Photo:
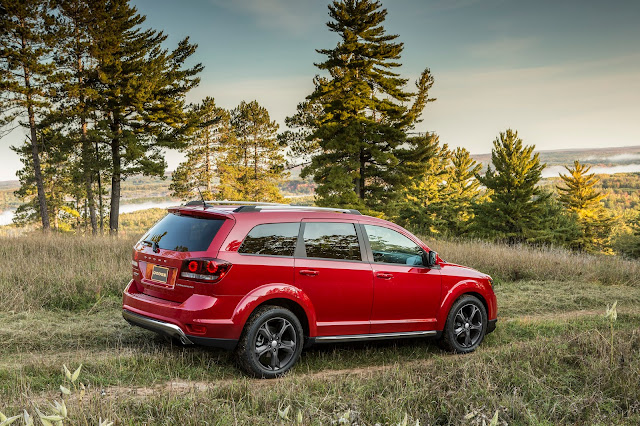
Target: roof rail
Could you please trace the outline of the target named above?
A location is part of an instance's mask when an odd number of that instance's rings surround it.
[[[299,205],[277,204],[275,205],[253,205],[241,206],[234,210],[234,212],[254,212],[258,211],[279,210],[297,210],[318,211],[337,212],[349,214],[362,215],[358,210],[354,209],[333,208],[329,207],[301,206]]]
[[[244,201],[238,201],[216,200],[208,200],[204,201],[200,200],[195,200],[186,203],[185,206],[202,206],[204,202],[205,206],[222,205],[231,205],[236,206],[240,205],[263,206],[261,205],[272,206],[286,206],[289,204],[273,203],[266,202]]]
[[[235,213],[246,212],[253,212],[267,210],[299,210],[318,211],[337,212],[349,214],[362,215],[357,209],[350,209],[323,207],[305,206],[277,203],[246,201],[229,201],[225,200],[221,201],[215,200],[206,200],[204,203],[204,207],[210,207],[216,205],[221,205],[240,206],[233,210]],[[204,201],[195,200],[185,204],[185,206],[202,206]]]

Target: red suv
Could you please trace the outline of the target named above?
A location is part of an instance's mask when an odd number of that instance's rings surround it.
[[[497,304],[490,277],[470,268],[445,262],[416,237],[401,227],[387,221],[363,215],[354,210],[278,205],[218,205],[191,202],[185,206],[170,208],[168,214],[148,231],[133,249],[132,267],[133,277],[124,291],[123,316],[128,322],[180,340],[184,344],[199,344],[235,350],[239,364],[249,374],[259,377],[278,377],[294,365],[304,347],[317,343],[388,339],[424,336],[436,337],[450,350],[460,353],[472,352],[496,325]]]

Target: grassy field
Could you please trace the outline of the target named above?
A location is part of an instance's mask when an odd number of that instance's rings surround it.
[[[283,378],[269,381],[249,379],[238,372],[229,353],[212,349],[174,346],[152,333],[126,325],[120,314],[120,294],[130,275],[129,259],[134,236],[117,239],[34,235],[17,238],[0,237],[0,364],[0,411],[7,415],[41,411],[51,412],[50,403],[60,399],[60,384],[73,389],[72,395],[66,398],[71,424],[97,424],[100,417],[122,424],[298,424],[401,424],[406,417],[408,424],[483,424],[498,414],[499,424],[640,424],[640,263],[615,258],[575,255],[560,251],[504,247],[475,242],[429,242],[446,260],[475,267],[493,275],[500,308],[498,327],[473,355],[450,355],[428,340],[323,346],[308,349],[292,372]],[[613,326],[604,316],[606,305],[618,300],[618,317]],[[64,378],[63,364],[73,371],[82,363],[82,370],[75,384]]]

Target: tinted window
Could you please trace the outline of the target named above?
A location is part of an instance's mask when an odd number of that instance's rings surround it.
[[[224,219],[211,219],[195,217],[170,213],[151,228],[140,241],[154,242],[157,243],[159,248],[164,249],[183,252],[188,251],[203,251],[207,250],[213,239],[224,222]]]
[[[293,256],[295,251],[300,223],[277,223],[275,224],[264,224],[256,226],[250,231],[238,251],[241,253],[245,253],[265,255]]]
[[[304,233],[304,240],[307,257],[361,261],[362,259],[357,235],[354,224],[348,223],[309,222],[305,224]]]
[[[411,265],[423,265],[422,256],[423,250],[411,240],[405,236],[391,229],[379,226],[369,225],[364,225],[368,237],[375,262],[384,263],[391,263]]]

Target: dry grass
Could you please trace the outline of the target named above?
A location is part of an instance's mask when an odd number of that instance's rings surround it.
[[[88,307],[103,297],[120,294],[131,274],[130,258],[134,239],[99,237],[94,238],[55,234],[47,237],[37,233],[19,237],[0,237],[0,258],[4,262],[0,269],[0,305],[6,310],[20,311],[41,308],[74,310]]]
[[[429,246],[440,253],[445,260],[469,266],[490,274],[495,279],[506,281],[533,280],[540,281],[549,281],[596,282],[607,285],[617,285],[640,286],[640,261],[623,259],[617,256],[593,255],[571,252],[566,250],[546,247],[516,246],[501,245],[479,241],[432,241],[425,239]]]

